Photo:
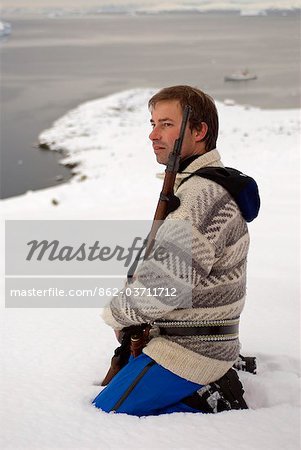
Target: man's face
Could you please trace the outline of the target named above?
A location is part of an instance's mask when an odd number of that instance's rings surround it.
[[[179,136],[183,113],[180,104],[177,100],[171,100],[169,101],[159,101],[153,108],[151,114],[151,124],[153,129],[149,136],[152,142],[153,147],[158,163],[167,165],[168,157],[174,146],[175,141]],[[194,137],[194,132],[190,130],[188,125],[187,125],[181,153],[181,160],[195,153],[196,149],[196,143]]]

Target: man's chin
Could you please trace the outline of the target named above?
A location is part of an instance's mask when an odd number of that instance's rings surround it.
[[[163,161],[158,154],[157,156],[156,154],[156,158],[158,163],[163,165],[167,165],[167,161]]]

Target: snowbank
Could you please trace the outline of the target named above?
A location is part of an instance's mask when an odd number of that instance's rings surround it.
[[[241,329],[242,354],[258,357],[258,375],[242,373],[249,410],[224,413],[214,416],[179,414],[144,418],[107,414],[93,408],[90,402],[101,389],[97,385],[107,369],[115,341],[111,331],[102,323],[97,309],[5,309],[1,316],[1,378],[1,397],[3,448],[34,449],[59,448],[109,448],[113,449],[170,448],[180,449],[201,448],[213,450],[230,449],[255,449],[298,448],[300,409],[299,304],[299,186],[300,110],[263,111],[257,108],[235,105],[230,106],[218,103],[221,127],[218,146],[225,164],[236,167],[255,177],[260,187],[262,206],[260,217],[250,225],[251,247],[249,262],[247,303],[242,316]],[[151,219],[162,182],[154,175],[163,169],[154,161],[153,151],[147,137],[150,130],[147,101],[153,90],[135,89],[83,104],[56,122],[53,127],[41,134],[40,141],[54,150],[62,150],[68,154],[64,162],[80,164],[73,169],[76,173],[70,183],[0,201],[1,217],[7,219]],[[4,238],[0,244],[4,253]]]

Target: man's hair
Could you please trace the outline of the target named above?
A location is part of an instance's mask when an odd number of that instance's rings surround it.
[[[206,94],[197,88],[185,85],[178,85],[164,88],[154,95],[149,101],[148,105],[150,110],[160,101],[178,100],[183,111],[186,105],[189,105],[192,109],[189,120],[189,126],[191,131],[194,129],[201,130],[201,122],[205,122],[208,126],[208,130],[206,135],[203,139],[206,151],[209,151],[215,148],[218,135],[218,113],[213,99],[207,94]]]

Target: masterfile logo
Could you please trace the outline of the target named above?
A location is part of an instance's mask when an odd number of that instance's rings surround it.
[[[185,221],[166,221],[164,227],[159,228],[151,251],[145,256],[148,235],[152,225],[152,221],[44,221],[6,221],[5,257],[6,265],[5,282],[6,292],[6,307],[102,307],[113,297],[121,294],[134,297],[144,295],[148,301],[157,296],[175,297],[178,289],[170,284],[170,255],[175,253],[182,255],[187,263],[191,262],[191,233],[190,224]],[[139,274],[139,280],[144,282],[143,276],[150,276],[148,282],[132,290],[128,286],[136,277],[136,268]],[[190,286],[187,286],[187,300],[191,299]],[[159,289],[153,290],[153,279]],[[182,282],[185,293],[186,284]]]

